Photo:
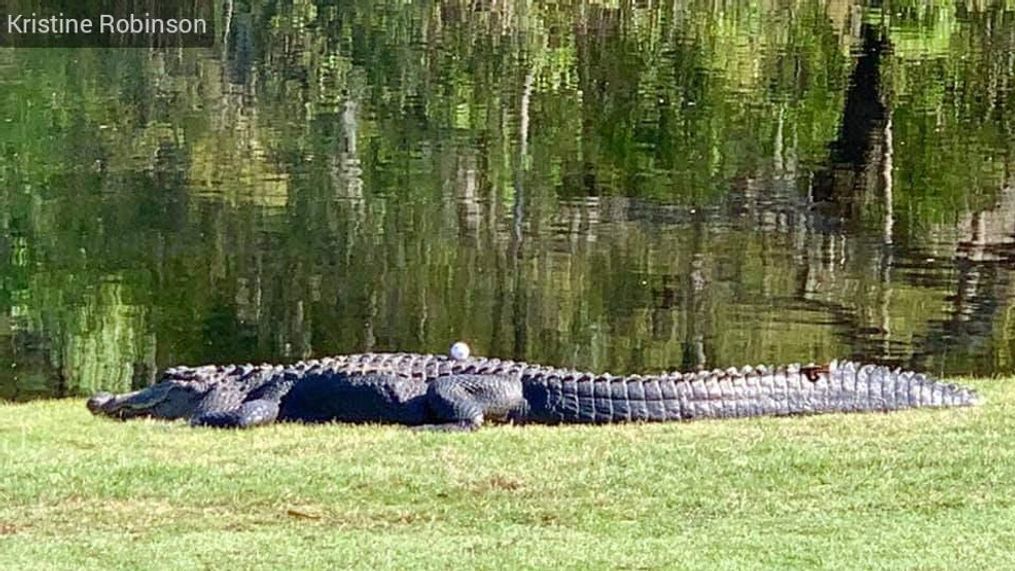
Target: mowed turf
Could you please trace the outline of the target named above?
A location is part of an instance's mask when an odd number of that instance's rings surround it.
[[[589,427],[491,427],[472,434],[416,433],[392,426],[280,425],[246,431],[195,429],[182,424],[146,421],[121,423],[91,417],[80,399],[0,406],[0,569],[327,568],[730,568],[1014,568],[1015,560],[1015,379],[973,381],[988,402],[979,408],[892,413]]]

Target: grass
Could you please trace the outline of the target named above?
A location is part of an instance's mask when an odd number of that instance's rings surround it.
[[[247,431],[218,431],[150,421],[118,423],[90,417],[80,400],[0,406],[0,569],[304,568],[729,568],[1015,568],[1015,383],[1010,380],[973,381],[988,401],[975,409],[602,427],[492,427],[473,434],[423,434],[392,427],[281,425]]]

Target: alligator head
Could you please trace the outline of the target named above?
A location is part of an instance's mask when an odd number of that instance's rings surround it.
[[[208,387],[195,383],[161,383],[144,389],[120,395],[115,395],[105,392],[97,393],[87,401],[87,408],[94,414],[122,420],[140,417],[154,417],[172,419],[189,417],[208,394]]]

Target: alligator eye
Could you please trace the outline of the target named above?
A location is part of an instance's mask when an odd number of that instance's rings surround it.
[[[812,364],[802,367],[800,372],[811,382],[815,382],[819,380],[822,374],[830,374],[830,369],[828,365],[824,365],[824,366]]]

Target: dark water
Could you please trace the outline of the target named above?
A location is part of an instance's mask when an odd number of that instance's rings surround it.
[[[1009,2],[853,4],[842,2],[518,2],[335,1],[238,4],[219,13],[222,40],[215,50],[0,50],[0,397],[20,399],[144,385],[163,366],[181,363],[277,360],[368,350],[444,351],[453,340],[466,339],[478,353],[587,368],[626,371],[858,357],[950,374],[1015,373],[1015,5]]]

